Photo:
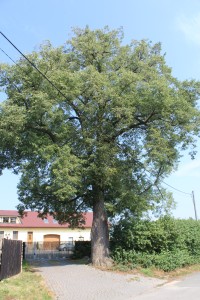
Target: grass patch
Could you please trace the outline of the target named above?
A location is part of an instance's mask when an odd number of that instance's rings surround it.
[[[140,271],[140,273],[148,277],[155,277],[155,271],[157,270],[150,268],[141,268]],[[158,277],[157,275],[156,277]]]
[[[140,274],[149,277],[160,278],[158,279],[172,280],[178,277],[180,277],[191,274],[195,272],[200,272],[200,264],[190,265],[192,266],[187,266],[182,268],[178,268],[175,270],[168,272],[162,271],[164,270],[157,269],[154,267],[145,268],[141,268],[135,267],[137,268],[132,268],[128,265],[117,264],[113,265],[114,266],[108,270],[110,271],[132,274]]]
[[[51,292],[49,292],[41,276],[35,273],[32,268],[27,264],[29,263],[24,262],[23,265],[23,269],[22,273],[13,277],[0,281],[0,299],[3,300],[28,300],[52,300],[53,298]]]
[[[110,269],[110,270],[115,271],[124,272],[128,272],[128,273],[132,271],[133,269],[131,266],[122,264],[114,264]]]
[[[181,277],[182,276],[188,275],[193,273],[198,272],[200,271],[200,264],[195,264],[197,265],[193,265],[182,268],[177,269],[168,273],[169,278]]]

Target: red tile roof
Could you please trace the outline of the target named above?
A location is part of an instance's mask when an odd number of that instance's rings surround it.
[[[12,223],[0,223],[0,228],[68,228],[69,224],[66,223],[61,225],[61,224],[55,222],[53,216],[48,215],[46,219],[49,222],[47,222],[43,219],[39,217],[38,216],[38,212],[28,211],[26,211],[24,217],[22,218],[20,217],[21,221],[22,222],[18,224]],[[18,211],[16,210],[0,210],[0,217],[18,217],[19,215]],[[85,223],[82,227],[88,228],[92,227],[93,213],[91,212],[86,212],[85,214],[84,212],[85,219]]]

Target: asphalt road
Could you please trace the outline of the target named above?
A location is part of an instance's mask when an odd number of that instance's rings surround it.
[[[135,300],[180,300],[200,300],[200,272],[196,272],[198,273],[193,273],[193,274],[172,282],[162,285],[151,290],[141,294],[141,295],[132,298]]]

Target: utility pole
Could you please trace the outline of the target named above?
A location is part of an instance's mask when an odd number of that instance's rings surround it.
[[[195,215],[195,219],[198,220],[196,208],[195,198],[194,195],[194,191],[192,191],[192,196],[194,208]]]

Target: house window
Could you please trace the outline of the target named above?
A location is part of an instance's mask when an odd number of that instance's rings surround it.
[[[16,224],[16,219],[18,218],[14,217],[0,217],[0,223],[9,223]]]
[[[0,239],[3,239],[4,237],[4,231],[0,231]]]
[[[13,238],[14,240],[18,240],[18,231],[13,231]]]
[[[3,223],[9,223],[9,217],[3,217]]]
[[[15,224],[16,222],[16,217],[11,217],[10,219],[10,223]]]

